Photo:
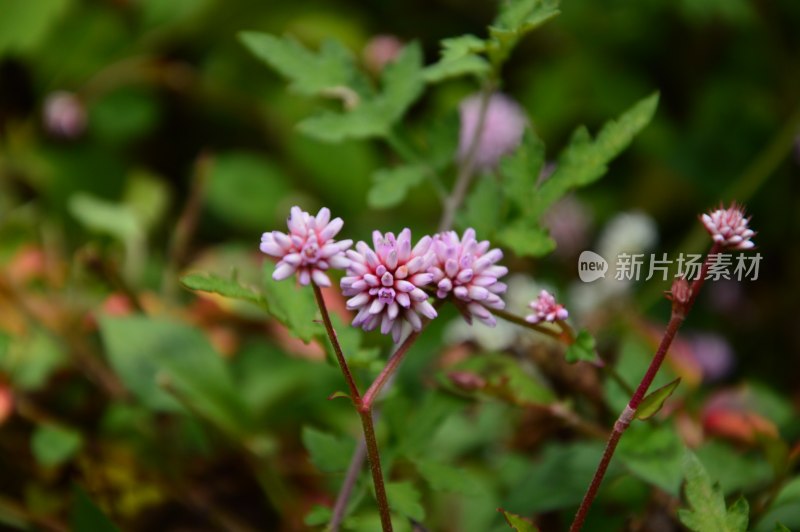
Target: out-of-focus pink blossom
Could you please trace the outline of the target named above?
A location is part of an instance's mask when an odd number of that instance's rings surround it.
[[[56,91],[47,96],[43,109],[43,120],[45,129],[53,135],[70,139],[80,136],[85,130],[87,121],[86,112],[83,103],[75,94],[65,91]]]
[[[421,288],[433,282],[433,275],[427,272],[435,258],[431,248],[432,237],[426,235],[412,249],[410,229],[404,229],[397,237],[392,233],[383,234],[378,231],[373,232],[373,250],[364,242],[358,242],[355,249],[346,252],[349,263],[346,276],[340,281],[344,296],[351,297],[347,302],[347,308],[358,312],[352,324],[368,331],[379,327],[383,334],[391,333],[395,343],[399,342],[406,322],[416,331],[421,330],[422,324],[420,315],[430,319],[437,317],[436,309],[428,302],[428,294]]]
[[[394,35],[383,34],[372,37],[365,46],[363,52],[363,58],[365,65],[369,71],[375,74],[379,74],[384,68],[398,56],[404,47],[404,43]]]
[[[733,367],[735,359],[733,351],[730,345],[723,337],[716,334],[708,333],[700,333],[693,336],[690,340],[691,349],[700,365],[703,373],[703,379],[707,382],[712,382],[720,380],[729,374]]]
[[[14,408],[14,401],[11,388],[0,380],[0,427],[11,415]]]
[[[264,253],[279,259],[273,274],[273,279],[278,280],[286,279],[296,273],[299,281],[303,285],[307,285],[312,281],[319,286],[330,286],[331,282],[325,271],[330,268],[342,269],[348,267],[348,261],[343,252],[352,246],[352,240],[335,241],[333,237],[343,228],[343,222],[341,218],[330,219],[331,214],[329,208],[322,208],[315,217],[295,206],[291,208],[291,213],[287,223],[289,230],[288,234],[275,231],[264,233],[261,240],[260,249]]]
[[[498,249],[489,249],[490,245],[488,241],[477,242],[475,230],[469,227],[460,239],[455,231],[442,232],[434,236],[432,247],[436,259],[429,272],[433,274],[433,280],[437,288],[437,297],[446,298],[452,294],[465,312],[468,321],[474,316],[487,325],[494,326],[497,321],[488,309],[503,309],[505,304],[498,294],[505,293],[507,286],[498,279],[508,273],[508,268],[496,264],[503,256],[502,251]]]
[[[590,213],[583,203],[573,196],[567,196],[555,203],[544,215],[543,222],[549,231],[551,236],[556,241],[556,248],[554,253],[563,258],[570,258],[587,248],[591,218]]]
[[[756,234],[748,226],[750,218],[745,217],[743,208],[735,203],[726,209],[721,207],[707,214],[700,215],[702,222],[714,241],[727,248],[741,250],[752,249],[756,245],[749,239]]]
[[[493,168],[497,165],[501,157],[510,153],[519,146],[527,123],[525,111],[516,101],[501,93],[494,93],[489,97],[484,122],[478,137],[474,158],[475,168],[484,170]],[[472,146],[480,120],[483,95],[477,94],[467,98],[460,104],[460,118],[461,122],[458,155],[458,159],[463,162],[466,158]]]
[[[557,303],[554,296],[546,290],[542,290],[537,299],[531,302],[529,306],[533,313],[525,318],[527,322],[534,324],[542,322],[549,322],[562,321],[568,319],[568,310],[562,305]]]

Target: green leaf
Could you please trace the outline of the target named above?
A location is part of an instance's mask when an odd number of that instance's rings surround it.
[[[46,467],[52,467],[60,465],[69,460],[79,451],[83,444],[83,438],[80,432],[70,428],[48,424],[37,426],[32,436],[31,445],[32,452],[38,463]]]
[[[181,404],[212,422],[231,436],[243,437],[253,430],[253,420],[234,384],[228,367],[220,355],[216,353],[202,332],[185,324],[162,317],[156,318],[133,316],[121,318],[104,317],[100,321],[100,331],[111,365],[126,385],[143,404],[153,410],[170,411],[182,411]],[[180,402],[163,388],[164,383],[168,384],[179,397]]]
[[[9,374],[15,387],[27,391],[35,391],[46,385],[49,378],[54,372],[64,364],[67,358],[62,346],[58,343],[43,329],[32,329],[29,333],[12,339],[3,335],[2,343],[8,347],[0,352],[0,369]]]
[[[479,78],[483,78],[491,71],[491,67],[487,60],[478,54],[486,50],[487,42],[473,35],[464,35],[456,38],[444,39],[441,43],[442,48],[440,60],[424,69],[424,80],[430,83],[437,83],[455,77],[466,75],[473,75]]]
[[[317,53],[311,51],[291,37],[287,36],[283,38],[264,33],[252,32],[243,32],[239,34],[240,40],[252,53],[290,81],[292,90],[305,95],[316,95],[335,87],[345,87],[352,83],[355,71],[353,58],[349,51],[336,41],[332,40],[326,41]]]
[[[680,485],[683,477],[681,472],[684,455],[685,447],[679,436],[672,425],[636,424],[626,431],[625,436],[620,442],[618,452],[620,462],[636,477],[675,496],[679,495]]]
[[[83,225],[89,230],[108,235],[125,242],[140,238],[143,234],[143,228],[134,212],[126,205],[107,201],[85,193],[77,193],[69,198],[69,209],[71,214]]]
[[[531,212],[536,217],[541,216],[547,208],[573,188],[589,185],[607,172],[607,165],[629,145],[633,139],[651,120],[658,104],[658,94],[656,93],[638,102],[614,121],[610,121],[603,126],[596,138],[592,139],[587,130],[582,127],[575,131],[569,144],[559,157],[556,169],[551,177],[544,182],[537,192]]]
[[[134,214],[143,228],[151,230],[157,226],[167,212],[169,201],[169,189],[163,180],[157,176],[144,171],[138,171],[129,176],[125,191],[124,202]]]
[[[332,509],[326,506],[316,505],[304,516],[304,523],[308,526],[320,526],[330,522],[332,515]]]
[[[328,111],[304,120],[298,125],[298,129],[305,134],[326,142],[338,142],[350,138],[360,139],[386,136],[396,122],[402,118],[408,108],[420,95],[424,87],[422,75],[422,52],[418,43],[411,43],[404,48],[399,57],[385,68],[382,75],[382,92],[376,96],[357,103],[352,109],[341,112]]]
[[[276,211],[281,199],[290,192],[289,181],[280,168],[262,156],[253,153],[241,152],[230,152],[215,156],[211,165],[208,177],[206,198],[209,209],[218,218],[234,227],[254,231],[260,231],[278,217]],[[263,200],[270,197],[270,201]]]
[[[407,165],[388,169],[380,169],[372,175],[374,183],[367,196],[367,204],[372,208],[378,209],[392,207],[402,202],[410,189],[425,181],[425,168],[421,165]]]
[[[501,508],[497,509],[502,513],[506,521],[511,528],[517,532],[538,532],[539,530],[533,523],[532,521],[519,515],[507,511]]]
[[[264,266],[263,285],[269,312],[282,323],[297,337],[306,343],[310,342],[314,336],[323,334],[322,325],[314,320],[318,320],[318,309],[311,287],[296,286],[295,281],[291,278],[276,282],[272,277],[275,265],[267,261]]]
[[[105,142],[120,143],[128,142],[144,135],[157,125],[159,115],[158,98],[154,91],[143,88],[128,86],[102,94],[98,100],[94,101],[89,109],[89,122],[91,126],[93,135]]]
[[[214,274],[189,274],[180,279],[181,284],[188,289],[192,290],[219,294],[219,295],[230,298],[249,302],[266,308],[266,302],[261,294],[252,289],[243,286],[234,279],[225,279]]]
[[[773,476],[770,466],[765,461],[761,455],[745,454],[736,450],[730,445],[718,440],[710,440],[695,451],[710,476],[718,481],[724,495],[741,492],[745,489],[753,489],[759,487],[766,487]]]
[[[594,337],[585,329],[580,331],[576,337],[575,342],[568,347],[565,354],[566,361],[570,363],[581,361],[593,362],[598,360],[596,350],[596,343]]]
[[[502,195],[500,188],[496,180],[488,177],[480,177],[467,197],[464,208],[457,219],[462,227],[473,227],[478,235],[484,238],[493,236],[499,224],[499,213]]]
[[[522,37],[526,34],[559,14],[558,6],[559,0],[507,0],[502,3],[499,14],[489,29],[491,40],[488,52],[496,71],[508,57],[510,53]]]
[[[337,437],[325,432],[306,426],[302,432],[302,440],[305,447],[308,451],[312,462],[320,470],[326,472],[338,472],[346,470],[349,464],[351,457],[356,445],[354,440],[347,438]]]
[[[665,401],[669,398],[680,383],[681,379],[676,377],[676,379],[652,392],[645,397],[637,409],[635,417],[641,420],[647,420],[661,410]]]
[[[23,0],[11,0],[3,3],[3,13],[0,17],[0,56],[5,56],[10,52],[23,52],[34,48],[47,37],[50,30],[61,18],[70,5],[70,0],[39,0],[35,2],[30,2]]]
[[[690,508],[679,510],[678,515],[681,522],[691,530],[695,532],[746,532],[749,518],[749,508],[746,500],[740,498],[730,508],[726,510],[724,497],[718,485],[713,484],[698,458],[691,452],[687,450],[684,461],[684,472],[686,479],[685,496]]]
[[[425,510],[420,502],[421,495],[411,482],[389,482],[385,484],[390,506],[393,512],[397,512],[417,521],[422,521],[425,517]]]
[[[775,525],[774,532],[791,532],[791,530],[782,524],[780,523],[776,523]]]
[[[538,257],[543,256],[551,252],[556,247],[556,243],[549,235],[546,229],[538,226],[530,226],[525,220],[519,220],[506,226],[495,234],[495,238],[501,245],[512,250],[518,257]]]
[[[71,526],[70,529],[74,532],[117,532],[118,528],[113,523],[91,500],[85,492],[77,487],[74,491],[72,508],[70,522]]]
[[[459,493],[467,495],[476,495],[482,492],[481,485],[461,469],[430,460],[418,459],[412,459],[419,473],[428,483],[433,490],[454,493]]]
[[[509,156],[503,158],[500,163],[500,173],[503,179],[502,184],[503,191],[510,202],[523,214],[527,212],[533,207],[536,193],[536,185],[545,161],[545,148],[544,144],[533,131],[529,130],[525,134],[522,144]],[[535,219],[529,219],[530,223],[539,222]]]

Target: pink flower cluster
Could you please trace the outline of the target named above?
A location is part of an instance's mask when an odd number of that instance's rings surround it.
[[[748,227],[750,218],[745,217],[743,208],[734,203],[727,209],[721,207],[700,217],[702,222],[714,241],[729,249],[743,250],[752,249],[755,245],[751,239],[756,233]]]
[[[568,310],[562,305],[557,303],[554,296],[546,290],[542,290],[537,299],[530,303],[529,307],[534,312],[526,317],[526,321],[533,324],[537,324],[541,322],[549,322],[562,321],[568,319]]]
[[[422,330],[422,318],[433,319],[438,313],[429,300],[433,294],[440,299],[451,299],[470,323],[473,316],[491,327],[497,322],[490,311],[504,309],[505,303],[499,296],[506,291],[506,285],[498,279],[507,274],[509,269],[496,263],[504,256],[499,249],[491,249],[488,241],[477,242],[474,229],[467,229],[460,238],[454,230],[422,238],[413,247],[409,228],[398,234],[374,232],[372,246],[359,241],[353,251],[351,239],[338,242],[333,239],[343,226],[341,218],[330,220],[330,211],[323,207],[315,217],[293,206],[288,222],[289,234],[274,231],[263,234],[260,248],[262,252],[279,259],[272,277],[279,281],[296,274],[300,283],[306,285],[312,282],[320,286],[330,286],[331,282],[325,271],[330,268],[347,269],[341,281],[342,292],[347,298],[347,308],[357,312],[352,324],[367,330],[379,328],[383,334],[391,333],[395,342],[399,342],[405,329]]]

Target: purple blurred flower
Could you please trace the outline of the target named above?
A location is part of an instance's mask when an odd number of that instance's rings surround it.
[[[742,250],[752,249],[756,245],[749,239],[756,234],[748,227],[749,219],[744,216],[744,211],[742,207],[734,203],[727,209],[721,207],[707,214],[701,215],[701,220],[706,229],[712,237],[713,240],[727,248]]]
[[[422,324],[420,315],[432,320],[438,313],[428,301],[428,294],[421,288],[433,282],[433,275],[427,272],[435,258],[430,249],[432,240],[430,236],[425,236],[411,249],[411,231],[406,228],[395,238],[393,233],[382,234],[378,231],[373,232],[374,251],[364,242],[358,242],[355,250],[346,251],[350,261],[346,276],[341,281],[342,293],[351,299],[346,302],[347,309],[359,311],[352,324],[368,331],[380,327],[382,334],[391,333],[395,343],[399,342],[406,322],[416,331],[421,330]]]
[[[393,35],[382,34],[373,36],[366,44],[363,50],[363,60],[368,70],[374,74],[378,74],[391,62],[399,55],[405,45],[400,39]]]
[[[735,359],[733,350],[728,342],[720,335],[709,333],[701,333],[693,336],[690,340],[691,349],[702,370],[704,380],[708,382],[718,381],[728,375],[733,368]]]
[[[488,241],[477,242],[475,230],[469,227],[460,239],[455,231],[440,233],[434,236],[432,248],[435,254],[436,259],[429,272],[433,274],[433,281],[437,286],[437,298],[446,298],[451,294],[457,299],[456,303],[463,303],[464,314],[469,322],[473,316],[491,327],[496,324],[496,320],[488,309],[503,309],[505,304],[498,294],[505,293],[507,286],[498,279],[508,273],[508,268],[494,264],[503,257],[502,251],[498,249],[489,250],[490,245]]]
[[[260,250],[264,253],[280,259],[273,273],[273,280],[283,280],[296,273],[301,284],[306,286],[312,281],[319,286],[330,286],[331,282],[325,271],[330,268],[344,269],[349,265],[344,253],[352,244],[352,240],[335,241],[333,237],[341,230],[343,223],[341,218],[330,219],[331,214],[329,208],[322,208],[315,217],[295,206],[291,208],[291,213],[287,223],[290,232],[286,234],[277,231],[267,232],[262,235]]]
[[[520,144],[527,122],[525,111],[516,101],[501,93],[494,93],[489,97],[484,123],[478,139],[475,154],[474,163],[476,168],[485,170],[495,167],[502,156],[510,153]],[[479,124],[483,95],[477,94],[467,98],[460,104],[460,116],[461,120],[460,137],[458,152],[458,159],[463,162],[469,152]]]
[[[542,290],[537,299],[531,302],[529,306],[534,313],[525,318],[528,323],[536,324],[544,321],[550,322],[566,320],[568,317],[568,312],[564,306],[556,302],[555,297],[546,290]]]
[[[80,99],[73,93],[65,91],[57,91],[48,95],[43,105],[43,119],[45,130],[56,136],[70,139],[75,138],[82,134],[86,127],[87,118],[84,106]]]

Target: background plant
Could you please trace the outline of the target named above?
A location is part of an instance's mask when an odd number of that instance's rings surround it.
[[[555,5],[518,2],[498,16],[495,5],[425,3],[424,21],[410,3],[254,4],[245,2],[113,3],[54,0],[13,4],[0,23],[0,73],[3,343],[0,385],[2,494],[0,516],[13,527],[91,530],[108,525],[98,508],[123,529],[179,528],[302,529],[326,522],[359,433],[347,401],[324,399],[343,387],[319,324],[307,319],[316,312],[312,294],[264,276],[254,243],[263,231],[281,227],[290,205],[327,206],[347,221],[347,238],[368,239],[371,229],[433,233],[457,182],[468,185],[453,222],[504,248],[510,270],[551,283],[572,311],[590,298],[568,296],[576,265],[552,220],[567,189],[591,184],[652,117],[653,121],[601,182],[576,195],[585,215],[585,247],[614,240],[600,229],[619,212],[642,208],[657,220],[659,251],[701,251],[706,242],[695,216],[723,198],[749,202],[765,263],[758,283],[710,286],[687,324],[683,356],[675,349],[657,387],[682,376],[663,414],[628,431],[586,529],[647,529],[663,519],[700,529],[730,518],[732,529],[742,529],[740,494],[748,499],[750,528],[770,531],[777,521],[797,527],[796,329],[793,325],[797,225],[788,215],[794,208],[792,144],[797,133],[795,3],[656,2],[643,6],[570,2],[556,20],[527,33],[555,14]],[[541,530],[566,529],[599,457],[606,431],[643,372],[668,311],[656,296],[669,286],[653,281],[638,284],[596,310],[573,311],[573,323],[589,329],[610,373],[587,362],[565,363],[564,348],[501,326],[465,342],[454,309],[444,309],[408,355],[381,410],[378,428],[398,529],[416,520],[435,530],[502,530],[508,527],[495,507],[535,519]],[[499,88],[521,102],[532,124],[521,147],[494,171],[480,173],[457,161],[458,105],[467,95]],[[335,308],[332,317],[350,362],[364,382],[379,369],[390,346],[385,338],[351,329]],[[734,368],[715,382],[691,333],[721,331],[736,354]],[[373,32],[394,33],[408,44],[397,60],[377,74],[359,55]],[[377,517],[366,473],[356,482],[344,528],[376,530]],[[572,350],[569,360],[593,356],[591,335]],[[544,161],[557,162],[556,173],[534,188]],[[537,292],[530,279],[518,278],[514,292]],[[269,64],[279,77],[253,59],[247,48]],[[683,460],[687,443],[699,458]],[[179,290],[178,278],[201,295]]]

